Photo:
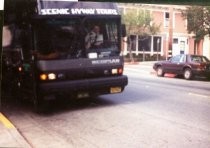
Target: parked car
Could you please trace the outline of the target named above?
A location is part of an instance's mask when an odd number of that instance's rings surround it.
[[[180,54],[180,55],[173,56],[173,57],[166,61],[159,61],[155,63],[154,62],[153,68],[156,72],[158,77],[159,76],[164,76],[165,73],[171,73],[179,75],[182,75],[185,79],[189,80],[193,78],[195,76],[204,76],[210,79],[210,61],[207,57],[199,55],[184,54]]]

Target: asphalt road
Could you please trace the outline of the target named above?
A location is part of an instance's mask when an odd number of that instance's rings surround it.
[[[210,147],[210,82],[204,79],[200,79],[189,81],[183,79],[166,77],[162,78],[156,77],[152,71],[151,65],[125,65],[125,73],[129,78],[129,84],[123,93],[112,95],[106,95],[90,100],[76,100],[72,101],[66,100],[60,100],[52,102],[52,107],[48,114],[37,114],[32,111],[30,103],[4,103],[3,111],[12,122],[18,129],[32,147],[39,148],[67,147],[78,148],[125,148],[129,147],[134,148],[178,148],[184,148],[188,147],[193,148],[206,148]]]

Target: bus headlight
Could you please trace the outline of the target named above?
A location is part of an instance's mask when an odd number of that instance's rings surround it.
[[[47,80],[47,74],[40,74],[40,80],[44,80],[42,81]]]
[[[112,74],[118,74],[118,69],[112,69]]]
[[[44,81],[49,80],[55,80],[56,78],[56,74],[52,73],[47,74],[43,73],[44,74],[40,74],[40,80]]]
[[[53,73],[49,73],[48,75],[48,79],[51,80],[55,80],[56,79],[56,75]]]
[[[123,68],[117,68],[119,69],[115,68],[117,69],[112,69],[111,71],[113,75],[117,75],[115,74],[122,75],[123,73]]]

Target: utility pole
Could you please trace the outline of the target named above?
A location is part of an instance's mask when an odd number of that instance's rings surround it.
[[[168,57],[170,58],[172,55],[172,50],[173,46],[172,48],[173,40],[173,8],[171,5],[169,8],[169,35],[168,50]]]

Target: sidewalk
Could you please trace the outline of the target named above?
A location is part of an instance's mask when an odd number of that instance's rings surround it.
[[[10,147],[27,148],[31,148],[31,147],[26,141],[22,135],[21,137],[21,135],[12,123],[0,112],[0,147]]]
[[[150,74],[156,75],[156,73],[153,68],[154,63],[158,61],[141,61],[139,62],[125,62],[125,65],[137,65],[142,66],[140,65],[145,66],[147,66],[151,68],[150,71],[147,72]],[[165,73],[165,75],[163,76],[173,78],[177,75],[175,74]]]
[[[125,65],[149,65],[153,66],[153,64],[157,61],[142,61],[138,62],[134,61],[136,62],[125,62]]]

